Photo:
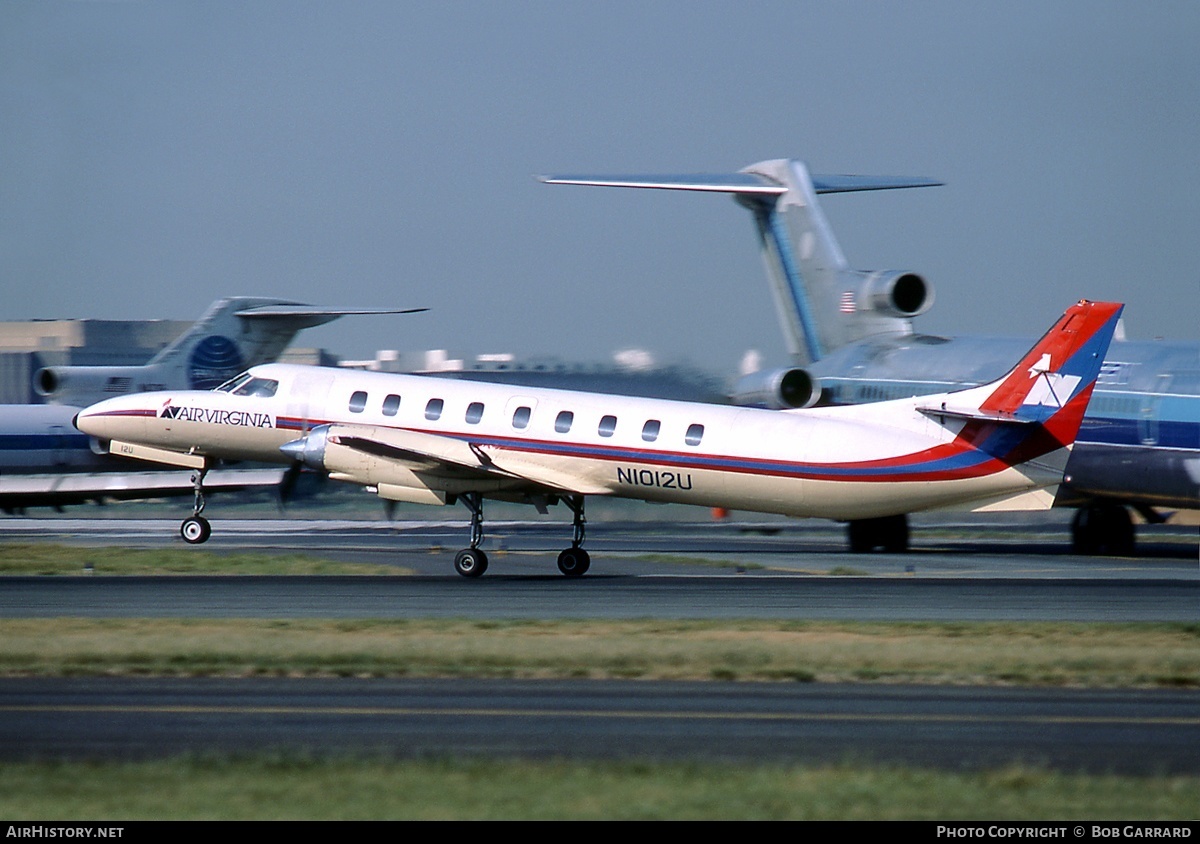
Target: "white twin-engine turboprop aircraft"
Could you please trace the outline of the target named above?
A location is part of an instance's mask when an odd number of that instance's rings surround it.
[[[582,575],[591,561],[583,546],[585,495],[601,495],[841,520],[883,517],[933,508],[1042,509],[1051,505],[1118,319],[1121,305],[1082,301],[1072,307],[1006,376],[993,383],[961,391],[865,405],[789,410],[768,410],[413,376],[277,364],[259,365],[212,391],[154,392],[113,398],[87,408],[75,417],[78,429],[109,443],[113,454],[195,468],[196,506],[180,528],[186,542],[204,542],[211,530],[202,513],[204,473],[221,458],[301,464],[328,472],[331,478],[366,486],[384,499],[433,504],[463,502],[471,512],[471,544],[455,556],[456,571],[470,578],[484,573],[483,498],[528,502],[541,509],[560,500],[573,511],[574,540],[557,558],[563,575]]]

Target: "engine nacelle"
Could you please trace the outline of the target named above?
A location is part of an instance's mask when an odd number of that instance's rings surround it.
[[[933,287],[917,273],[885,270],[868,273],[859,288],[858,308],[895,317],[908,318],[922,314],[932,306],[934,298]]]
[[[163,389],[165,385],[156,383],[146,383],[148,375],[153,376],[146,366],[57,366],[38,369],[34,376],[33,387],[35,392],[53,403],[91,404],[102,399],[129,393]]]
[[[771,370],[764,370],[744,376],[735,383],[730,399],[735,405],[773,409],[789,409],[810,407],[817,403],[821,394],[821,388],[817,379],[805,370],[798,368],[783,368]]]

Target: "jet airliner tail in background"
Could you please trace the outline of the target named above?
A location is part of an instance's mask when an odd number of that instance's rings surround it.
[[[316,307],[284,299],[255,297],[231,297],[218,300],[185,332],[143,366],[61,366],[41,369],[34,376],[34,389],[49,403],[85,406],[115,395],[166,389],[212,389],[250,366],[275,360],[289,345],[299,330],[324,324],[345,315],[414,313],[425,309],[333,309]]]
[[[737,173],[721,174],[638,176],[560,175],[538,177],[545,183],[730,193],[753,214],[763,257],[788,351],[797,363],[809,364],[821,359],[831,350],[876,334],[911,334],[911,318],[928,310],[933,301],[933,288],[916,273],[892,271],[863,272],[851,269],[816,198],[818,194],[856,192],[937,186],[942,183],[925,177],[902,177],[811,174],[800,161],[776,160],[757,163]]]
[[[143,366],[65,366],[45,368],[35,373],[35,390],[47,400],[47,405],[0,405],[0,510],[11,513],[34,507],[53,507],[113,499],[126,500],[194,493],[190,472],[157,470],[131,471],[131,463],[112,456],[70,424],[78,408],[117,395],[165,389],[210,389],[250,366],[275,360],[302,329],[324,324],[344,315],[409,313],[425,309],[366,309],[317,307],[279,298],[231,297],[215,301],[197,322]],[[234,468],[213,471],[207,478],[210,490],[278,489],[286,482],[283,470]]]

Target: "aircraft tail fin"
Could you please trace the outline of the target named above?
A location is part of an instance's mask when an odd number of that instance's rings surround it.
[[[816,199],[819,194],[936,186],[942,183],[926,178],[810,174],[804,163],[795,160],[772,160],[752,165],[737,173],[646,176],[539,176],[544,183],[718,192],[730,194],[753,214],[778,315],[789,351],[800,363],[812,363],[842,345],[877,333],[911,333],[910,318],[925,311],[932,304],[932,288],[916,273],[888,271],[867,273],[851,270]]]
[[[300,330],[327,323],[343,315],[412,313],[426,309],[337,309],[321,308],[281,299],[248,297],[232,297],[219,300],[186,332],[152,359],[147,366],[187,366],[186,382],[193,389],[212,389],[250,366],[273,361],[285,350]]]
[[[1055,324],[1006,375],[992,383],[961,391],[918,400],[918,410],[929,416],[1040,427],[1059,445],[1069,448],[1074,443],[1123,308],[1120,304],[1082,300],[1066,311]]]
[[[410,313],[426,309],[337,309],[319,308],[277,298],[231,297],[215,301],[199,320],[143,366],[72,366],[43,368],[35,374],[34,390],[49,402],[85,405],[119,394],[152,390],[212,389],[251,366],[275,360],[288,346],[298,331],[326,323],[343,315]]]

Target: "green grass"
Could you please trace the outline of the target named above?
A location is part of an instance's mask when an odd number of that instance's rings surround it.
[[[174,676],[302,676],[594,678],[814,682],[894,682],[942,684],[1200,688],[1200,624],[901,623],[756,621],[538,620],[486,621],[429,619],[0,619],[0,676],[151,675]]]
[[[710,763],[599,762],[425,759],[400,760],[262,755],[248,758],[183,758],[148,762],[0,764],[0,816],[12,819],[265,819],[603,819],[620,820],[867,819],[1146,820],[1193,819],[1200,801],[1200,778],[1180,777],[1075,776],[1021,767],[970,774],[853,766],[733,765]]]
[[[188,574],[261,575],[411,574],[409,570],[392,566],[336,562],[299,554],[262,554],[242,553],[220,554],[192,548],[133,549],[124,548],[67,546],[45,543],[0,543],[0,575],[155,575]]]

